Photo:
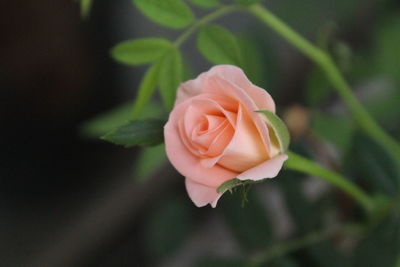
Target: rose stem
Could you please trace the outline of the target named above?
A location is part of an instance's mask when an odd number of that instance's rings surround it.
[[[327,77],[347,105],[354,116],[358,124],[363,130],[389,153],[397,163],[400,167],[400,144],[382,129],[364,108],[351,91],[350,87],[339,71],[331,57],[326,53],[312,44],[297,33],[286,24],[264,7],[258,4],[255,4],[248,7],[248,10],[277,33],[283,38],[302,52],[323,69]]]
[[[371,215],[372,210],[373,206],[373,202],[371,198],[356,185],[344,177],[337,173],[326,169],[308,159],[296,154],[292,152],[288,152],[289,159],[286,161],[285,166],[288,169],[294,170],[321,178],[334,185],[344,191],[362,206],[368,215]]]
[[[254,267],[259,266],[263,266],[272,260],[296,251],[303,248],[314,245],[329,239],[333,237],[334,235],[343,233],[347,235],[351,234],[356,236],[361,235],[365,231],[365,227],[361,225],[353,224],[344,225],[340,229],[323,230],[318,230],[307,234],[301,237],[294,239],[282,242],[267,248],[259,252],[250,257],[250,261],[248,266]]]
[[[231,12],[239,10],[239,7],[235,5],[230,5],[228,6],[224,6],[208,14],[197,20],[178,37],[173,43],[175,47],[178,47],[184,43],[187,39],[191,35],[200,27],[210,22]]]
[[[156,87],[156,82],[152,81],[158,74],[160,62],[156,62],[148,69],[139,86],[138,96],[137,96],[133,105],[132,119],[138,119],[144,107],[148,102],[151,98],[153,94]],[[201,26],[214,20],[228,13],[239,9],[237,6],[232,5],[228,6],[224,6],[212,12],[197,20],[178,37],[172,44],[177,48],[183,44],[187,39],[192,34]],[[144,89],[140,90],[143,86]]]

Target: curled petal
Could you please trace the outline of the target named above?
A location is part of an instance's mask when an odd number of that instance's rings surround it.
[[[287,159],[289,157],[285,154],[281,154],[271,159],[264,162],[259,165],[248,170],[238,175],[237,178],[241,180],[251,180],[255,181],[260,180],[267,178],[273,178],[277,176],[283,165],[283,164]]]
[[[187,191],[189,196],[194,203],[197,207],[202,207],[210,203],[212,207],[215,208],[218,201],[222,194],[217,192],[216,188],[206,186],[202,184],[196,182],[186,177],[185,181],[186,189]]]

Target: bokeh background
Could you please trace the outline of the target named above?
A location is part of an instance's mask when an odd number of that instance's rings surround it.
[[[28,1],[17,0],[0,2],[0,266],[242,266],[258,253],[267,253],[270,246],[324,227],[348,221],[363,221],[363,214],[351,199],[319,180],[284,170],[279,177],[253,187],[249,194],[249,202],[242,206],[239,193],[224,195],[216,209],[195,207],[186,194],[182,177],[167,163],[162,147],[144,150],[139,148],[125,149],[95,138],[126,117],[145,68],[124,66],[112,60],[109,50],[120,41],[147,36],[163,36],[172,40],[180,33],[155,25],[136,10],[130,1],[95,0],[89,16],[82,20],[78,3],[71,0],[57,0]],[[367,137],[358,131],[347,111],[328,83],[310,61],[249,15],[239,13],[217,21],[238,35],[247,60],[244,69],[254,83],[267,89],[276,100],[279,114],[286,120],[293,137],[292,149],[314,158],[321,163],[351,177],[368,191],[394,195],[399,193],[398,174],[389,157]],[[400,3],[394,0],[267,0],[263,3],[298,31],[331,53],[359,97],[376,119],[396,138],[400,138]],[[388,220],[366,237],[338,236],[272,259],[266,266],[391,266],[400,251],[400,225],[398,216],[393,220]],[[188,79],[212,66],[199,55],[193,38],[183,45]],[[167,116],[156,100],[147,112],[156,116]],[[197,15],[201,16],[208,11],[194,9]]]

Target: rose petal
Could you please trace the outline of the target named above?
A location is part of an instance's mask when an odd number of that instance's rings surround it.
[[[235,132],[231,125],[226,125],[226,126],[220,133],[213,141],[210,145],[207,151],[204,152],[203,155],[209,157],[207,158],[201,159],[202,166],[206,168],[210,168],[214,166],[220,159],[223,155],[223,153],[226,148],[231,141],[233,136]]]
[[[243,71],[239,68],[235,66],[231,65],[218,65],[213,67],[208,71],[201,74],[195,79],[182,83],[178,90],[176,102],[175,104],[179,104],[184,101],[188,99],[198,95],[204,92],[203,89],[205,84],[209,77],[218,76],[228,81],[245,90],[248,95],[252,98],[258,109],[266,109],[275,112],[275,104],[272,98],[269,93],[265,90],[251,83],[247,78]]]
[[[207,115],[219,116],[227,118],[230,123],[234,125],[236,121],[236,109],[234,113],[228,110],[227,110],[218,102],[212,98],[216,96],[204,95],[200,95],[188,101],[189,103],[184,102],[189,106],[183,115],[185,131],[188,138],[203,119],[204,121],[204,116]],[[233,105],[233,103],[230,104]],[[237,104],[234,105],[237,106]]]
[[[251,168],[269,159],[268,153],[264,145],[260,135],[252,120],[243,108],[240,107],[238,112],[236,129],[233,137],[230,143],[225,149],[220,157],[218,164],[231,170],[239,172],[242,172]]]
[[[252,121],[255,125],[267,150],[270,154],[270,140],[268,128],[261,114],[257,113],[258,108],[254,102],[245,91],[241,88],[217,76],[213,76],[208,79],[204,89],[205,93],[212,93],[233,98],[237,100],[246,111]]]
[[[164,128],[166,151],[168,157],[174,167],[184,176],[210,187],[217,187],[227,180],[234,178],[238,173],[226,169],[217,165],[211,168],[204,168],[197,156],[191,153],[183,142],[178,127],[179,118],[183,116],[183,114],[187,108],[188,103],[183,103],[174,108],[174,110],[170,113],[170,117]]]
[[[218,201],[222,194],[217,192],[216,188],[209,187],[195,182],[192,180],[186,177],[185,181],[186,189],[188,193],[189,196],[194,203],[197,207],[202,207],[210,203],[212,207],[215,208]]]
[[[281,154],[269,160],[268,160],[261,164],[244,172],[235,177],[241,180],[251,180],[255,181],[260,180],[267,178],[274,178],[278,174],[282,167],[283,163],[287,160],[288,156],[285,154]]]
[[[202,149],[207,150],[210,145],[213,141],[229,123],[225,118],[221,117],[218,117],[222,119],[214,119],[212,120],[214,121],[209,123],[210,127],[211,128],[211,124],[215,124],[219,123],[219,125],[212,125],[213,126],[215,127],[210,130],[207,130],[200,132],[195,129],[193,131],[191,135],[191,138],[192,142],[200,146],[201,146]],[[216,117],[218,116],[214,116],[212,117]]]
[[[207,73],[211,76],[216,75],[234,84],[239,87],[244,89],[246,92],[252,99],[255,103],[259,109],[266,109],[275,112],[275,104],[272,98],[269,93],[265,90],[251,83],[248,79],[244,72],[239,68],[235,66],[231,65],[219,65],[213,67]],[[204,78],[202,76],[202,82],[204,82]]]

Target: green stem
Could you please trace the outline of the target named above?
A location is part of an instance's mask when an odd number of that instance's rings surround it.
[[[250,261],[249,267],[263,266],[265,264],[274,259],[290,253],[300,249],[323,241],[327,239],[332,236],[333,231],[328,231],[318,231],[310,233],[300,238],[292,240],[279,244],[273,246],[265,250],[267,252],[261,252],[253,256]]]
[[[184,40],[185,41],[201,26],[211,22],[216,19],[225,15],[231,12],[239,10],[239,7],[235,5],[231,5],[229,6],[224,6],[208,14],[201,18],[196,21],[188,28],[175,40],[174,44],[177,48],[178,47],[183,44]]]
[[[371,198],[356,185],[344,177],[337,173],[326,169],[319,165],[303,157],[292,152],[288,152],[289,159],[285,162],[285,167],[289,169],[301,172],[318,177],[334,185],[339,188],[345,192],[361,205],[365,210],[368,215],[371,215],[372,210],[373,206],[373,202]]]
[[[276,244],[255,254],[251,257],[248,265],[249,267],[264,266],[272,260],[296,251],[303,248],[322,242],[333,237],[337,234],[343,234],[347,236],[351,235],[359,237],[365,233],[365,226],[354,224],[347,224],[349,225],[344,225],[339,228],[332,229],[328,230],[320,230],[309,233],[302,237],[295,239]]]
[[[133,109],[132,118],[134,119],[138,119],[144,107],[148,102],[151,98],[157,85],[158,80],[157,78],[159,69],[160,61],[158,61],[149,68],[142,80],[140,84],[138,92],[138,96],[136,97]],[[208,14],[201,18],[196,21],[179,36],[172,44],[177,48],[183,44],[197,29],[203,25],[208,23],[226,14],[239,9],[237,6],[232,5],[230,6],[224,6]]]
[[[337,68],[329,55],[309,42],[296,32],[267,9],[259,4],[255,4],[248,8],[250,12],[271,28],[291,44],[297,48],[322,68],[328,78],[348,107],[354,116],[357,123],[364,131],[387,151],[400,166],[400,144],[383,130],[363,107],[351,91],[350,87]]]

